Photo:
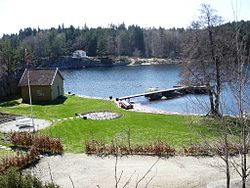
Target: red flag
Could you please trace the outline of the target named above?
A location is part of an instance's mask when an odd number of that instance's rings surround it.
[[[25,65],[28,65],[29,64],[29,60],[27,56],[27,50],[25,49],[24,61]]]
[[[27,57],[25,55],[24,60],[24,62],[27,66],[29,63],[29,61]]]

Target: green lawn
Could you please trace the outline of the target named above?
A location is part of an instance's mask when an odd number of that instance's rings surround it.
[[[112,101],[92,99],[83,98],[72,96],[66,96],[68,97],[63,103],[44,105],[33,105],[33,110],[36,117],[50,120],[67,117],[75,116],[75,113],[103,110],[107,110],[119,113],[123,115],[122,117],[112,120],[99,121],[78,119],[62,121],[54,124],[55,125],[39,132],[53,136],[61,138],[65,149],[68,152],[77,152],[75,153],[83,152],[83,145],[86,140],[95,139],[109,143],[113,140],[117,142],[126,143],[128,139],[128,130],[130,130],[131,140],[131,144],[145,144],[153,142],[157,140],[165,141],[171,145],[177,148],[193,143],[196,143],[200,140],[196,133],[201,131],[209,137],[214,135],[206,129],[206,126],[194,126],[200,124],[200,117],[177,115],[170,115],[152,114],[126,111],[118,108],[115,105]],[[18,103],[13,101],[9,104],[0,104],[0,111],[5,112],[19,114],[28,114],[30,113],[28,105]],[[196,121],[195,125],[190,126],[190,119],[195,119]]]
[[[15,153],[13,152],[4,150],[6,149],[1,149],[0,147],[0,161],[1,159],[2,158],[6,156]],[[10,147],[10,144],[5,142],[6,141],[2,140],[4,137],[2,133],[0,131],[0,145],[3,145],[8,147],[9,145]]]
[[[117,110],[114,104],[109,101],[103,100],[91,99],[83,98],[72,96],[67,96],[67,98],[64,102],[61,99],[51,104],[33,104],[32,109],[33,107],[33,112],[35,117],[40,118],[42,118],[50,120],[61,118],[70,117],[75,116],[75,113],[88,112],[88,111],[101,110],[110,110],[117,111]],[[0,103],[0,111],[24,115],[30,114],[30,108],[28,104],[24,104],[20,103],[20,100],[16,100],[15,102],[11,101],[10,102]]]
[[[1,159],[6,157],[7,156],[11,156],[15,155],[15,153],[11,151],[7,151],[3,149],[0,149],[0,161],[1,163]]]

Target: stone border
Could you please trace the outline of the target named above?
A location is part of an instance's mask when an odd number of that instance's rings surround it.
[[[123,115],[121,114],[119,114],[115,112],[105,110],[103,111],[96,111],[88,112],[80,114],[80,117],[84,119],[97,120],[111,120],[119,118]]]

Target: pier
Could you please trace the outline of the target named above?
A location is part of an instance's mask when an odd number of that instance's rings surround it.
[[[209,88],[206,86],[179,86],[175,87],[167,89],[155,91],[145,92],[140,94],[136,94],[122,97],[116,98],[117,102],[119,100],[125,100],[138,97],[142,97],[143,96],[149,99],[150,100],[158,100],[162,98],[162,97],[171,98],[182,95],[189,94],[207,94]]]

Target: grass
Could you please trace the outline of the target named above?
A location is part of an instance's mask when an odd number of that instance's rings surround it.
[[[15,153],[11,151],[7,151],[3,149],[0,149],[0,161],[1,163],[1,159],[6,157],[7,156],[11,156],[15,155]]]
[[[14,153],[15,152],[9,151],[4,150],[6,149],[0,149],[0,160],[4,157],[11,154],[13,155]],[[6,142],[7,141],[1,139],[4,139],[4,134],[0,132],[0,145],[6,146],[7,147],[11,146],[11,144]]]
[[[177,148],[194,143],[199,142],[199,138],[196,134],[197,131],[202,132],[209,137],[213,137],[215,135],[204,126],[190,126],[189,119],[196,119],[196,124],[200,123],[200,117],[177,115],[172,115],[152,114],[126,111],[118,108],[115,105],[112,101],[93,99],[82,98],[74,96],[67,96],[67,99],[63,102],[56,102],[53,104],[39,104],[33,105],[33,110],[35,117],[51,120],[55,119],[75,116],[75,113],[79,114],[79,113],[92,111],[107,110],[119,113],[123,115],[122,117],[112,120],[99,121],[78,119],[67,120],[56,123],[52,126],[44,130],[41,130],[40,133],[49,135],[61,138],[66,152],[71,152],[78,153],[83,152],[84,147],[83,146],[85,141],[92,139],[100,140],[106,143],[110,143],[112,140],[120,143],[128,143],[128,130],[130,133],[130,139],[132,144],[147,144],[159,140],[164,141]],[[26,115],[30,113],[29,105],[13,102],[14,106],[4,106],[0,107],[0,111],[5,112]]]
[[[60,100],[53,102],[55,103],[33,104],[32,106],[33,112],[35,117],[50,120],[61,118],[70,117],[75,116],[75,113],[88,112],[88,111],[101,110],[101,109],[106,110],[110,110],[117,111],[117,110],[114,104],[109,101],[103,100],[91,99],[83,98],[72,96],[67,96],[66,100]],[[17,102],[8,102],[8,104],[14,103],[13,107],[9,105],[6,107],[5,105],[1,105],[1,102],[0,105],[0,110],[1,112],[5,112],[23,115],[27,115],[30,114],[30,108],[28,104],[24,104],[19,100],[15,101]]]

